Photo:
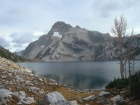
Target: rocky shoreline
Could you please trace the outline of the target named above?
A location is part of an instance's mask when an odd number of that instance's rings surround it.
[[[81,91],[76,89],[70,88],[65,85],[61,85],[56,83],[55,80],[44,78],[40,76],[34,71],[20,65],[4,58],[0,58],[0,105],[99,105],[103,104],[110,105],[115,105],[116,102],[119,101],[129,102],[129,99],[127,98],[124,99],[123,96],[127,89],[120,90],[119,89],[120,93],[115,93],[116,90],[107,92],[109,90],[100,90],[88,91],[90,90]]]

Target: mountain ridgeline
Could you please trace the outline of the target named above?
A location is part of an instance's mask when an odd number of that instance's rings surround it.
[[[42,35],[39,39],[35,41],[30,43],[24,51],[23,50],[22,56],[29,59],[33,59],[43,61],[82,61],[101,60],[118,60],[119,55],[119,51],[117,38],[113,37],[108,33],[102,33],[95,31],[90,31],[86,29],[79,27],[80,26],[73,27],[69,24],[63,23],[65,22],[57,21],[52,27],[48,34]],[[124,54],[127,54],[129,51],[130,56],[135,58],[136,59],[140,59],[140,35],[135,35],[131,37],[125,37],[124,39],[124,43],[123,48]],[[131,40],[131,49],[129,46],[130,38]]]
[[[21,62],[30,61],[22,57],[10,52],[11,51],[7,50],[1,46],[0,47],[0,57],[3,57],[14,62]]]

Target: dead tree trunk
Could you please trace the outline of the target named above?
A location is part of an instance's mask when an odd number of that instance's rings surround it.
[[[115,18],[114,22],[114,26],[112,28],[112,30],[111,30],[114,35],[118,38],[119,46],[119,56],[120,66],[120,70],[121,78],[124,78],[124,67],[123,60],[124,62],[123,51],[123,38],[125,35],[127,26],[127,22],[123,16],[120,16],[120,19]]]

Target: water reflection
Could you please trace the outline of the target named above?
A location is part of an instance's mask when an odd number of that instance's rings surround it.
[[[81,89],[89,89],[89,88],[91,89],[95,88],[93,89],[98,88],[103,88],[105,84],[109,82],[110,81],[108,81],[104,78],[96,76],[90,75],[78,74],[64,75],[53,75],[50,74],[46,75],[41,75],[44,77],[51,78],[55,79],[57,83],[66,83],[67,86],[73,86],[74,88]]]
[[[62,84],[64,83],[68,86],[72,86],[79,89],[89,89],[98,88],[102,88],[108,83],[115,78],[121,77],[120,76],[119,65],[119,61],[103,61],[99,62],[64,62],[46,63],[22,63],[20,64],[36,71],[39,74],[45,77],[55,79],[56,81],[57,82]],[[135,71],[138,71],[140,67],[140,61],[135,61]],[[128,71],[127,74],[128,76]]]

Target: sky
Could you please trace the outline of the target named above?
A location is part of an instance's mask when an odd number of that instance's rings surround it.
[[[110,33],[114,18],[119,17],[122,15],[127,19],[127,30],[128,34],[133,28],[135,34],[139,34],[140,32],[140,20],[139,22],[140,14],[140,0],[0,0],[0,45],[7,49],[11,51],[11,52],[24,50],[28,45],[30,43],[33,41],[37,40],[41,35],[49,33],[48,32],[54,23],[58,21],[63,21],[68,24],[72,25],[74,28],[77,24],[78,25],[83,28],[85,28],[92,31],[98,31],[104,33]]]

